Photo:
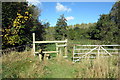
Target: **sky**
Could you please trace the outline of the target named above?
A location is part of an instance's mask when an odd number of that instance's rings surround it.
[[[92,23],[97,22],[101,14],[108,14],[110,11],[112,7],[115,2],[39,2],[39,1],[35,3],[31,2],[31,3],[35,5],[40,9],[41,9],[41,12],[39,17],[39,21],[45,22],[49,22],[50,24],[50,26],[55,26],[58,18],[60,18],[60,15],[64,14],[64,15],[67,20],[67,24],[70,25],[85,23]]]

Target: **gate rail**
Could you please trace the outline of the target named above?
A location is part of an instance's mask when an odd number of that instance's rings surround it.
[[[106,57],[106,56],[100,56],[101,54],[105,55],[104,54],[110,55],[108,56],[107,57],[114,55],[112,54],[118,54],[120,50],[119,46],[120,48],[120,45],[83,45],[75,44],[73,48],[73,61],[76,61],[74,62],[79,61],[80,61],[81,58],[96,58],[95,56],[89,56],[87,57],[87,55],[95,54],[96,56],[96,53],[98,57]],[[84,48],[77,48],[79,47],[86,47]],[[77,54],[77,58],[76,56]],[[106,47],[108,48],[105,48]],[[110,48],[111,47],[113,48]],[[101,51],[103,52],[100,52]]]

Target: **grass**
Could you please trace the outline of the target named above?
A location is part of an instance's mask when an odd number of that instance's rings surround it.
[[[55,56],[48,60],[45,60],[40,62],[38,57],[33,55],[31,51],[23,52],[12,52],[12,53],[7,55],[3,55],[0,59],[2,58],[2,78],[118,78],[118,56],[113,56],[106,58],[87,59],[83,59],[79,62],[74,63],[71,59],[72,57],[72,45],[68,43],[69,47],[68,48],[68,58],[63,58],[62,55],[56,56],[55,58]],[[48,49],[53,49],[54,46],[50,44],[47,48]]]
[[[2,62],[3,60],[2,66],[3,72],[2,77],[5,78],[117,78],[118,76],[118,61],[117,56],[113,56],[108,58],[98,59],[91,60],[89,59],[84,59],[80,62],[74,63],[71,61],[67,59],[62,58],[62,57],[57,58],[53,58],[49,60],[47,60],[40,62],[38,58],[39,57],[34,57],[31,52],[27,52],[19,53],[14,52],[13,54],[8,54],[10,55],[4,56],[2,58]]]

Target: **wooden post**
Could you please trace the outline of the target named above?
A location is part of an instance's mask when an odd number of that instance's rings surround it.
[[[42,56],[43,52],[42,54],[42,49],[40,49],[38,54],[39,56],[40,61],[42,61]]]
[[[44,53],[43,61],[44,60],[46,60],[46,53]]]
[[[66,44],[65,49],[65,57],[67,57],[67,40],[68,42],[67,38],[66,41],[65,46]]]
[[[43,55],[39,54],[39,60],[42,61],[42,56]]]
[[[99,59],[100,51],[100,46],[98,46],[98,57]]]
[[[74,58],[75,48],[75,44],[73,47],[73,60],[74,62]]]
[[[56,44],[56,51],[58,51],[59,51],[58,44],[57,42]],[[58,52],[57,53],[58,56]]]
[[[35,33],[33,33],[33,53],[35,57]]]
[[[62,55],[62,49],[60,47],[60,55]]]

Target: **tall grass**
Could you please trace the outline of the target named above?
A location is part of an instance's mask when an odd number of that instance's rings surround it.
[[[30,50],[27,52],[13,52],[10,54],[2,56],[2,66],[3,72],[2,77],[5,78],[117,78],[118,76],[118,57],[116,56],[112,56],[107,58],[87,59],[83,59],[79,62],[74,63],[69,59],[65,59],[60,55],[51,59],[40,62],[38,57],[33,55]]]
[[[53,56],[51,59],[47,60],[45,58],[45,60],[40,62],[38,56],[34,56],[32,52],[31,51],[21,52],[12,52],[12,53],[7,55],[3,55],[0,59],[2,59],[2,77],[5,78],[118,78],[118,65],[119,61],[118,56],[112,56],[104,58],[100,57],[101,58],[91,59],[87,58],[85,59],[81,59],[81,61],[76,63],[72,61],[72,54],[73,44],[86,44],[84,45],[91,44],[100,44],[100,41],[90,40],[82,40],[78,41],[69,41],[68,44],[68,58],[63,58],[64,51],[62,49],[62,54],[57,56],[55,55],[50,55]],[[45,50],[55,50],[55,46],[54,44],[50,44],[46,46]]]
[[[113,57],[104,58],[100,57],[102,58],[90,59],[83,59],[80,63],[79,68],[80,66],[78,77],[87,78],[118,78],[118,60],[117,56],[111,56]]]

